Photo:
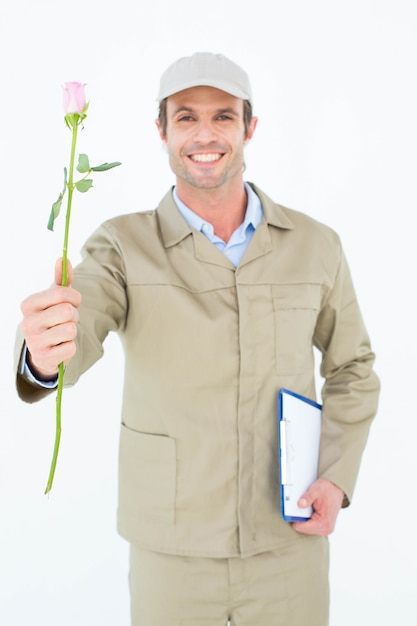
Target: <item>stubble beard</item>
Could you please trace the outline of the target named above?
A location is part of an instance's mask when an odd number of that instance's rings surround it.
[[[202,170],[198,175],[194,175],[186,166],[181,159],[177,159],[174,155],[170,155],[170,166],[175,175],[194,188],[205,189],[207,190],[221,188],[229,179],[244,171],[244,163],[243,158],[239,160],[234,160],[219,171],[215,171],[216,165],[209,168],[205,171]]]

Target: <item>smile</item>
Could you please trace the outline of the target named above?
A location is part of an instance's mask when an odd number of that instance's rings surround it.
[[[190,159],[196,162],[205,163],[211,163],[219,160],[223,157],[221,153],[208,153],[204,154],[200,153],[201,154],[196,154],[190,155]]]

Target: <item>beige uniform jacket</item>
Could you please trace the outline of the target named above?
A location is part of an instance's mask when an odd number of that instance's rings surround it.
[[[331,229],[301,213],[277,205],[252,184],[263,205],[264,217],[237,269],[204,235],[191,229],[180,214],[169,191],[155,211],[129,214],[107,221],[88,240],[73,284],[82,294],[76,355],[66,370],[66,384],[71,385],[103,354],[102,344],[110,330],[119,333],[125,352],[125,374],[120,443],[118,530],[127,540],[145,548],[176,554],[222,557],[253,554],[281,547],[297,534],[280,516],[277,429],[277,392],[283,387],[315,399],[313,345],[322,352],[321,373],[326,381],[322,392],[323,412],[320,464],[320,475],[336,483],[351,498],[369,428],[377,406],[379,381],[372,369],[374,359],[338,236]],[[27,401],[35,401],[46,393],[17,376],[18,393]]]

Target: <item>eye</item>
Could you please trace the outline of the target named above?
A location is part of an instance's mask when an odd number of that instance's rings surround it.
[[[184,122],[193,121],[194,118],[190,115],[184,115],[178,118],[178,122]]]

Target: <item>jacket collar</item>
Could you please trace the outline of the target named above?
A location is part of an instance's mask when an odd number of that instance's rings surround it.
[[[192,228],[190,227],[182,216],[177,207],[173,198],[173,186],[161,201],[157,209],[157,213],[163,241],[165,248],[171,247],[177,244],[182,240],[193,232]]]
[[[191,228],[178,210],[174,200],[171,188],[159,204],[157,211],[162,238],[165,248],[169,248],[178,244],[189,235],[193,235],[196,258],[203,261],[221,265],[230,269],[236,269],[230,262],[202,233],[198,233]],[[294,225],[287,214],[285,208],[275,203],[263,192],[253,184],[249,183],[261,201],[264,213],[264,219],[258,227],[252,240],[242,260],[240,265],[245,264],[260,256],[267,254],[272,248],[271,238],[267,225],[286,230],[293,229]]]
[[[252,188],[260,199],[264,212],[265,221],[270,225],[281,229],[290,230],[294,228],[294,224],[288,216],[284,207],[274,202],[262,191],[258,187],[252,183],[248,183]]]

